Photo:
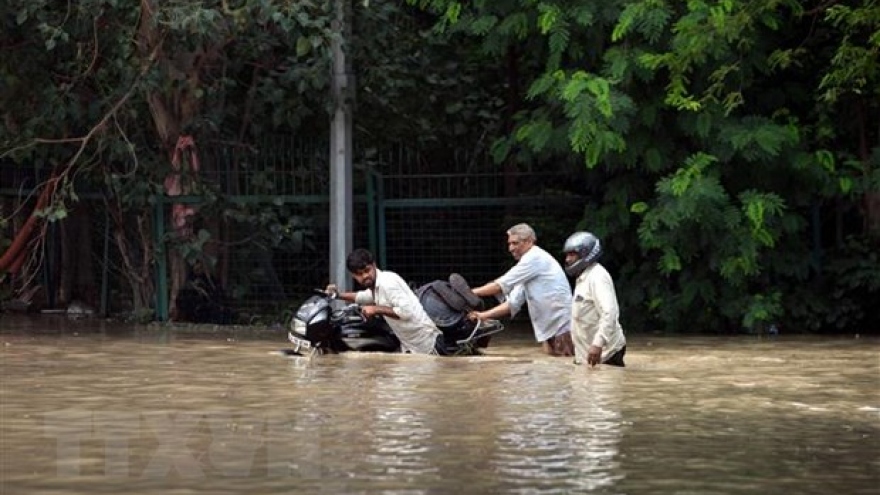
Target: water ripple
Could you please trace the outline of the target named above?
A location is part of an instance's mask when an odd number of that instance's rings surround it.
[[[633,338],[626,369],[575,367],[569,360],[544,357],[532,342],[500,343],[482,358],[442,358],[419,356],[355,355],[285,358],[267,352],[275,343],[189,339],[111,338],[81,334],[75,338],[41,335],[6,335],[0,366],[0,430],[3,493],[264,493],[372,493],[405,494],[475,493],[629,493],[772,493],[825,494],[829,488],[848,494],[875,493],[880,480],[880,432],[877,388],[876,341],[833,342],[834,356],[827,358],[828,346],[808,341],[652,340],[652,346]]]

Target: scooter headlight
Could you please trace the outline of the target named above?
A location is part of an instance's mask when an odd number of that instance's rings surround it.
[[[304,337],[307,335],[307,327],[305,322],[296,318],[293,318],[291,324],[291,330],[295,333]]]

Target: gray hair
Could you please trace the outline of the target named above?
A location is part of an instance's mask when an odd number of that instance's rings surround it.
[[[512,227],[507,230],[507,235],[512,235],[516,236],[520,240],[526,241],[530,240],[534,243],[536,243],[537,239],[535,232],[531,226],[525,223],[521,223]]]

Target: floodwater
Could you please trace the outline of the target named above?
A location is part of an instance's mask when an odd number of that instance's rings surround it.
[[[363,354],[290,358],[274,352],[287,346],[283,331],[254,338],[246,329],[210,336],[166,332],[160,327],[130,327],[94,320],[58,323],[54,318],[11,319],[0,314],[0,472],[1,494],[180,494],[203,493],[292,494],[339,493],[426,494],[512,493],[533,494],[880,494],[880,340],[864,338],[630,336],[625,369],[575,367],[569,359],[544,357],[527,333],[509,330],[497,337],[483,357],[445,357]]]

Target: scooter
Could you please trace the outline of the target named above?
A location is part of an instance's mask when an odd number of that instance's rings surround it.
[[[286,353],[295,355],[352,352],[400,352],[400,342],[382,317],[365,318],[357,304],[347,303],[316,288],[315,293],[302,303],[291,321],[288,339],[295,347]],[[503,324],[496,320],[474,321],[467,318],[468,311],[481,306],[482,300],[471,292],[461,275],[452,274],[449,281],[438,280],[415,289],[416,294],[428,314],[443,334],[447,355],[477,355],[488,346],[491,336],[504,330]]]

